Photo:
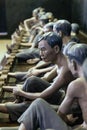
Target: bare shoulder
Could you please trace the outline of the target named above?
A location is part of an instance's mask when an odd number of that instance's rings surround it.
[[[68,68],[67,66],[63,66],[63,68],[62,66],[59,73],[59,77],[60,75],[62,77],[65,82],[66,80],[66,83],[69,83],[74,80],[74,78],[71,72]]]
[[[82,92],[84,87],[84,82],[83,78],[78,78],[74,80],[68,85],[67,92],[72,95],[77,97],[78,93],[79,91],[79,94],[81,90]]]
[[[76,87],[75,88],[81,87],[84,83],[84,82],[83,78],[78,78],[74,80],[69,84],[69,87],[74,87],[72,88]]]

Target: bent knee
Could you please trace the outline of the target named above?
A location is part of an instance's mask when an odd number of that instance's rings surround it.
[[[43,106],[45,104],[45,100],[41,98],[37,98],[33,103],[33,105],[38,106]]]
[[[35,76],[31,76],[30,79],[31,81],[36,80],[37,80],[37,77]]]
[[[37,77],[36,76],[32,76],[27,78],[27,82],[29,82],[29,84],[33,84],[37,82]]]

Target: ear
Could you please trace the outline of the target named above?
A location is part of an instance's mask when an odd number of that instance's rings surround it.
[[[56,53],[59,53],[59,48],[57,44],[55,47],[54,45],[54,49]]]
[[[72,63],[74,71],[77,71],[78,69],[77,64],[75,60],[72,60]]]

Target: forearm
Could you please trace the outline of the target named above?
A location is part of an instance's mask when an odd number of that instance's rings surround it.
[[[53,80],[57,75],[56,67],[54,67],[51,71],[45,74],[42,79],[44,79],[49,82]]]
[[[25,97],[26,98],[30,100],[35,100],[37,98],[41,98],[45,99],[52,95],[56,90],[52,87],[50,85],[48,88],[41,92],[33,92],[35,93],[31,92],[26,92],[22,90],[15,92],[13,93],[19,96]]]
[[[29,26],[27,22],[28,21],[24,21],[24,24],[26,31],[29,31]]]
[[[41,68],[46,66],[50,64],[50,62],[47,62],[41,61],[34,67],[37,68]]]
[[[53,66],[45,68],[42,69],[39,69],[39,73],[45,73],[50,71],[55,67]]]
[[[41,93],[31,93],[27,92],[29,93],[22,91],[18,94],[18,95],[26,98],[30,100],[36,100],[34,99],[39,98]]]
[[[24,24],[26,31],[29,31],[30,27],[31,19],[26,19],[25,21],[24,19]]]

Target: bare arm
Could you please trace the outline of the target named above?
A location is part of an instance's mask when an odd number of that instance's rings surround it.
[[[38,75],[43,74],[52,70],[56,67],[55,66],[52,66],[44,68],[41,69],[31,68],[28,72],[26,76],[28,77],[31,76],[40,76]]]
[[[56,65],[53,69],[45,74],[44,75],[44,76],[40,78],[46,81],[51,82],[57,75],[57,70]]]
[[[35,67],[35,68],[39,68],[46,67],[46,66],[52,64],[49,62],[45,62],[41,60],[39,63],[38,61],[38,63]]]
[[[29,30],[31,27],[31,23],[36,19],[34,17],[24,20],[24,25],[26,29],[26,31],[30,31]]]
[[[57,91],[58,91],[58,89],[65,85],[66,85],[66,83],[70,82],[68,75],[69,71],[68,73],[65,68],[62,68],[60,73],[56,79],[53,84],[43,91],[44,92],[39,93],[35,92],[37,93],[33,93],[25,92],[21,90],[22,91],[14,90],[13,89],[13,93],[17,95],[25,97],[31,100],[33,100],[40,97],[40,98],[44,98],[45,99],[50,96]],[[66,76],[67,74],[67,78]]]
[[[73,82],[71,83],[70,84],[68,87],[65,98],[59,107],[59,108],[57,112],[60,117],[69,125],[72,125],[73,122],[70,121],[67,116],[68,113],[70,108],[71,107],[73,102],[76,97],[76,93],[75,84]],[[73,121],[74,121],[74,120],[73,119]]]

